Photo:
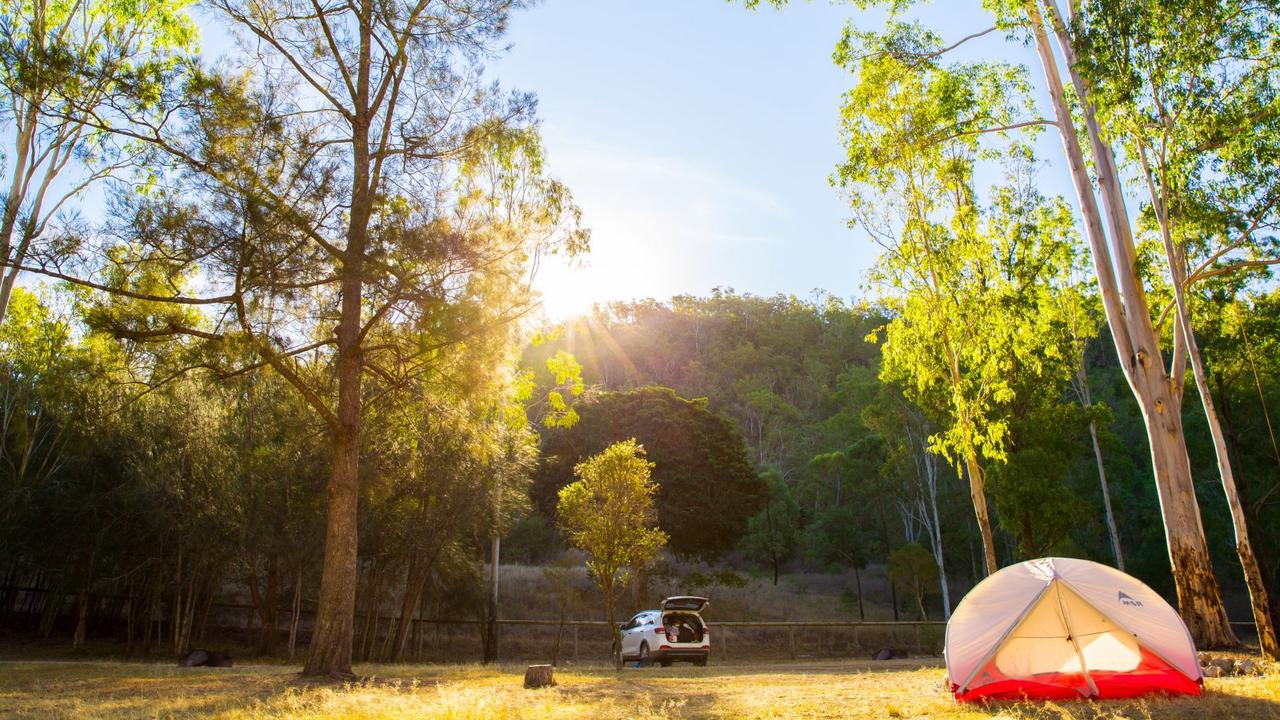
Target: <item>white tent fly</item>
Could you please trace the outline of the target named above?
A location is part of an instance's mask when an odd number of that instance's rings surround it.
[[[1156,691],[1197,695],[1201,688],[1201,675],[1194,644],[1181,618],[1167,602],[1139,580],[1113,568],[1083,559],[1041,558],[1006,567],[982,581],[965,596],[949,620],[946,631],[945,654],[949,680],[958,700],[1031,698],[1128,697]]]

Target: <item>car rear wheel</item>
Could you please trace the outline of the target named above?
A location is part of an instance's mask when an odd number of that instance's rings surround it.
[[[646,642],[642,642],[639,653],[639,663],[641,667],[649,667],[652,663],[649,647]]]

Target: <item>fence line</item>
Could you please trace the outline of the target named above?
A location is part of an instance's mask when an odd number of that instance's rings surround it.
[[[801,621],[772,620],[760,621],[725,620],[707,622],[713,641],[712,652],[718,657],[845,657],[872,652],[884,647],[921,653],[938,653],[942,650],[944,620],[884,621],[851,620]],[[498,619],[500,657],[509,660],[555,655],[576,661],[583,657],[607,659],[612,638],[606,620]],[[480,632],[474,632],[486,623],[484,619],[458,618],[413,618],[410,622],[414,659],[444,661],[468,660],[480,657]],[[257,611],[253,604],[238,602],[212,602],[210,626],[241,633],[253,630]],[[374,648],[399,619],[398,615],[378,613],[372,627]],[[303,608],[299,614],[299,644],[305,645],[313,610]],[[279,633],[292,622],[291,609],[278,609]],[[44,589],[12,586],[0,589],[18,593],[47,594]],[[1255,634],[1253,621],[1232,621],[1231,626]],[[550,636],[536,633],[536,628],[556,628],[553,651]],[[123,600],[123,596],[96,595],[98,600]],[[427,630],[432,630],[429,655],[425,646]],[[163,625],[164,617],[155,619]]]

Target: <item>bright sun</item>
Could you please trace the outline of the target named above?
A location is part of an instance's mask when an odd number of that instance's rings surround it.
[[[559,322],[572,317],[589,313],[595,303],[607,302],[608,292],[600,272],[588,262],[576,261],[570,266],[563,258],[552,257],[544,260],[534,280],[534,287],[541,297],[541,306],[548,319]]]

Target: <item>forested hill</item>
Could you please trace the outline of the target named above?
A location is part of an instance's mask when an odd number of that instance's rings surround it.
[[[816,454],[843,449],[861,424],[857,412],[865,399],[858,394],[875,385],[880,351],[866,336],[885,321],[873,308],[855,307],[829,295],[810,302],[791,296],[759,297],[718,290],[708,297],[678,296],[665,303],[652,300],[610,304],[553,332],[547,341],[526,349],[526,366],[541,367],[539,360],[565,349],[579,361],[586,384],[610,391],[653,385],[668,386],[684,397],[707,397],[711,409],[732,419],[739,427],[758,466],[776,469],[786,480],[797,481]]]
[[[544,361],[565,350],[581,363],[587,394],[621,392],[653,385],[668,387],[684,398],[706,398],[709,409],[733,421],[768,487],[767,504],[750,523],[731,559],[769,571],[770,566],[844,570],[891,560],[932,577],[928,601],[940,605],[935,566],[960,590],[982,576],[981,546],[964,479],[943,457],[926,451],[929,433],[938,432],[938,416],[905,400],[901,388],[880,380],[881,348],[873,336],[887,321],[878,309],[819,294],[814,301],[788,296],[761,297],[718,290],[711,295],[610,304],[552,330],[525,349],[523,363],[549,387]],[[1091,405],[1080,402],[1080,387],[1063,380],[1044,407],[1011,407],[1011,445],[1006,463],[988,463],[996,542],[1002,562],[1043,554],[1077,555],[1115,563],[1105,524],[1097,461],[1087,425],[1094,419],[1127,570],[1171,592],[1149,456],[1141,420],[1104,330],[1080,354]],[[1246,478],[1256,478],[1253,512],[1258,542],[1270,557],[1280,536],[1272,494],[1276,469],[1250,361],[1257,367],[1263,394],[1273,404],[1277,396],[1277,358],[1230,340],[1240,329],[1223,321],[1201,327]],[[1183,409],[1208,535],[1219,568],[1230,569],[1234,554],[1211,447],[1198,406],[1187,402]],[[1275,299],[1264,295],[1240,300],[1245,316],[1256,337],[1274,337]],[[1238,600],[1241,590],[1233,572],[1221,572],[1228,594]],[[519,539],[511,550],[525,553],[529,538]],[[549,437],[565,431],[543,429],[545,454]],[[1247,606],[1234,605],[1233,614],[1244,616]],[[1227,308],[1210,309],[1227,318]]]

